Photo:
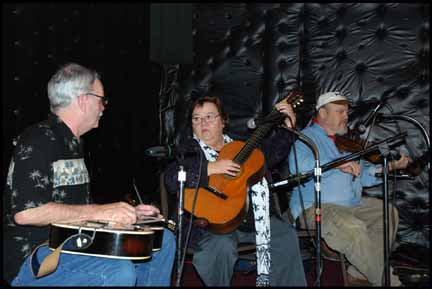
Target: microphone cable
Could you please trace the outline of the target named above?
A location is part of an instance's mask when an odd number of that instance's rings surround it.
[[[309,228],[307,220],[304,206],[303,193],[301,189],[302,183],[301,185],[301,180],[299,174],[297,153],[295,144],[293,144],[293,151],[295,166],[295,173],[297,177],[296,178],[298,185],[298,191],[300,200],[301,210],[301,216],[298,217],[303,217],[303,221],[305,226],[305,229],[310,239],[315,250],[317,249],[317,245],[311,233],[311,229]],[[319,276],[317,276],[315,281],[314,283],[314,287],[318,282],[318,280],[320,280],[323,270],[323,260],[321,257],[320,264],[320,269]]]
[[[181,257],[180,266],[181,266],[179,271],[180,275],[176,277],[181,279],[182,274],[188,246],[192,227],[195,208],[198,193],[199,185],[199,180],[201,179],[202,169],[203,153],[201,149],[199,149],[200,157],[200,163],[199,168],[198,181],[195,187],[194,195],[191,213],[190,214],[190,218],[188,226],[186,233],[186,239],[184,244],[183,253]]]
[[[396,171],[393,167],[394,174],[393,172],[393,186],[392,191],[391,200],[392,208],[394,205],[397,209],[396,204],[397,200],[396,195],[397,179],[396,175]],[[395,227],[395,223],[396,218],[394,209],[392,209],[390,213],[391,220],[392,220],[391,224],[394,226],[393,230],[396,230],[396,232],[393,232],[393,234],[397,234],[397,233],[397,227]],[[399,124],[399,122],[395,121],[395,125],[398,132],[402,134],[402,130]],[[385,105],[391,113],[392,114],[394,114],[393,108],[389,104],[385,103],[387,104]],[[397,161],[396,160],[392,154],[389,154],[390,158],[390,165],[393,161]],[[409,143],[405,142],[406,146],[407,146],[407,150],[412,152],[412,147],[410,150],[410,146]],[[390,252],[394,249],[392,248],[394,244],[391,244],[391,246],[389,246],[389,252]],[[388,266],[391,264],[385,264]]]

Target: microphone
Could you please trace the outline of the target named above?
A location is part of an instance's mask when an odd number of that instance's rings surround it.
[[[376,114],[381,108],[384,104],[384,103],[382,100],[375,108],[367,117],[365,120],[358,125],[358,129],[360,133],[364,133],[366,130],[366,128],[375,117]]]
[[[303,133],[296,130],[292,128],[285,128],[288,130],[297,135],[300,140],[304,142],[308,146],[309,146],[313,153],[315,161],[316,166],[313,172],[311,171],[294,175],[290,175],[287,179],[279,182],[270,184],[270,188],[275,188],[282,185],[293,183],[294,181],[298,182],[302,182],[306,180],[315,174],[317,184],[319,181],[319,177],[321,174],[321,170],[318,170],[320,167],[319,159],[320,161],[319,151],[317,146],[310,137],[307,136]],[[319,188],[319,184],[315,186]]]
[[[405,173],[402,170],[401,172],[397,172],[392,174],[392,173],[389,174],[389,178],[394,178],[406,180],[414,180],[415,178],[415,177],[409,174]],[[377,178],[381,178],[385,175],[382,173],[375,173],[375,175]]]
[[[396,89],[392,87],[384,92],[381,97],[381,99],[377,106],[374,109],[366,118],[362,123],[361,121],[357,127],[360,133],[364,133],[366,130],[366,128],[375,117],[378,111],[384,106],[386,101],[389,97],[389,94]]]
[[[293,185],[291,186],[298,185],[300,181],[301,184],[302,183],[310,178],[313,175],[311,174],[305,173],[307,174],[303,174],[299,173],[301,174],[290,175],[284,180],[269,184],[270,188],[276,188],[280,186],[287,185]]]
[[[268,115],[264,117],[260,118],[250,118],[247,122],[247,127],[250,129],[254,129],[261,125],[271,122],[281,121],[285,116],[283,113],[279,112],[275,113],[271,113]]]
[[[254,129],[258,127],[258,126],[262,124],[262,123],[261,119],[255,118],[257,119],[253,118],[252,118],[247,121],[247,127],[250,129]]]
[[[145,155],[146,155],[150,157],[165,158],[170,159],[176,156],[181,155],[187,155],[196,154],[197,152],[197,148],[195,147],[181,148],[175,146],[175,145],[170,144],[168,145],[158,146],[154,146],[147,149],[146,148]]]

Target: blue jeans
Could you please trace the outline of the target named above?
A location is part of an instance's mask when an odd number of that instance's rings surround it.
[[[162,248],[160,251],[153,253],[151,260],[146,262],[133,262],[129,260],[123,260],[80,255],[69,254],[61,253],[57,269],[52,273],[40,278],[34,278],[32,274],[29,261],[30,257],[29,255],[21,267],[19,273],[12,282],[12,286],[171,286],[171,277],[176,247],[176,241],[173,233],[165,229],[163,239]],[[52,252],[47,246],[43,246],[37,252],[37,257],[40,263],[48,255]]]

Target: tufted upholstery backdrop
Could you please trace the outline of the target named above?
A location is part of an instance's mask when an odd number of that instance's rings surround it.
[[[3,161],[2,180],[5,185],[7,171],[13,147],[12,140],[28,126],[45,118],[49,110],[46,85],[50,77],[59,66],[66,62],[77,62],[97,70],[101,75],[109,102],[98,128],[86,134],[82,138],[86,153],[87,166],[91,175],[93,196],[95,201],[99,203],[123,200],[126,193],[135,196],[134,181],[144,202],[159,196],[159,178],[151,174],[158,169],[159,161],[145,156],[144,152],[147,147],[157,144],[159,131],[158,122],[158,87],[160,80],[160,70],[158,65],[148,61],[148,49],[150,41],[149,28],[149,3],[57,3],[51,2],[37,3],[11,2],[2,4],[3,26],[3,78],[2,93]]]
[[[379,111],[386,114],[405,115],[414,118],[429,131],[430,104],[429,99],[429,3],[329,3],[325,4],[305,3],[263,4],[226,3],[222,4],[197,4],[192,5],[192,27],[194,58],[193,64],[163,64],[164,80],[160,93],[161,143],[176,143],[187,134],[188,121],[185,117],[186,108],[191,99],[206,94],[221,97],[230,119],[229,131],[235,138],[246,139],[251,133],[245,124],[249,118],[267,114],[276,102],[294,88],[299,88],[303,91],[305,100],[297,115],[299,128],[303,128],[313,115],[316,98],[322,93],[333,90],[339,90],[349,98],[352,104],[349,127],[353,128],[383,100],[385,106]],[[429,173],[426,165],[420,175],[408,180],[390,181],[389,188],[400,213],[399,241],[429,247]],[[409,153],[412,158],[429,160],[428,147],[420,129],[409,122],[400,120],[392,122],[378,122],[370,132],[369,141],[383,140],[402,131],[407,131],[406,141],[398,148]],[[380,195],[383,189],[379,186],[364,193],[375,195]],[[286,163],[280,169],[282,177],[286,175]]]

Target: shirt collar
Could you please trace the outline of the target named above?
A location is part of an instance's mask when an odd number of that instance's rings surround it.
[[[48,121],[49,125],[53,128],[56,127],[60,129],[62,131],[63,135],[74,140],[79,143],[79,141],[76,137],[71,130],[64,122],[59,116],[53,113],[49,113],[48,117]]]
[[[312,123],[314,123],[318,125],[322,128],[322,127],[319,122],[317,118],[318,117],[314,117],[312,120]],[[336,140],[336,136],[334,135],[330,135],[326,134],[327,136],[335,142]]]

